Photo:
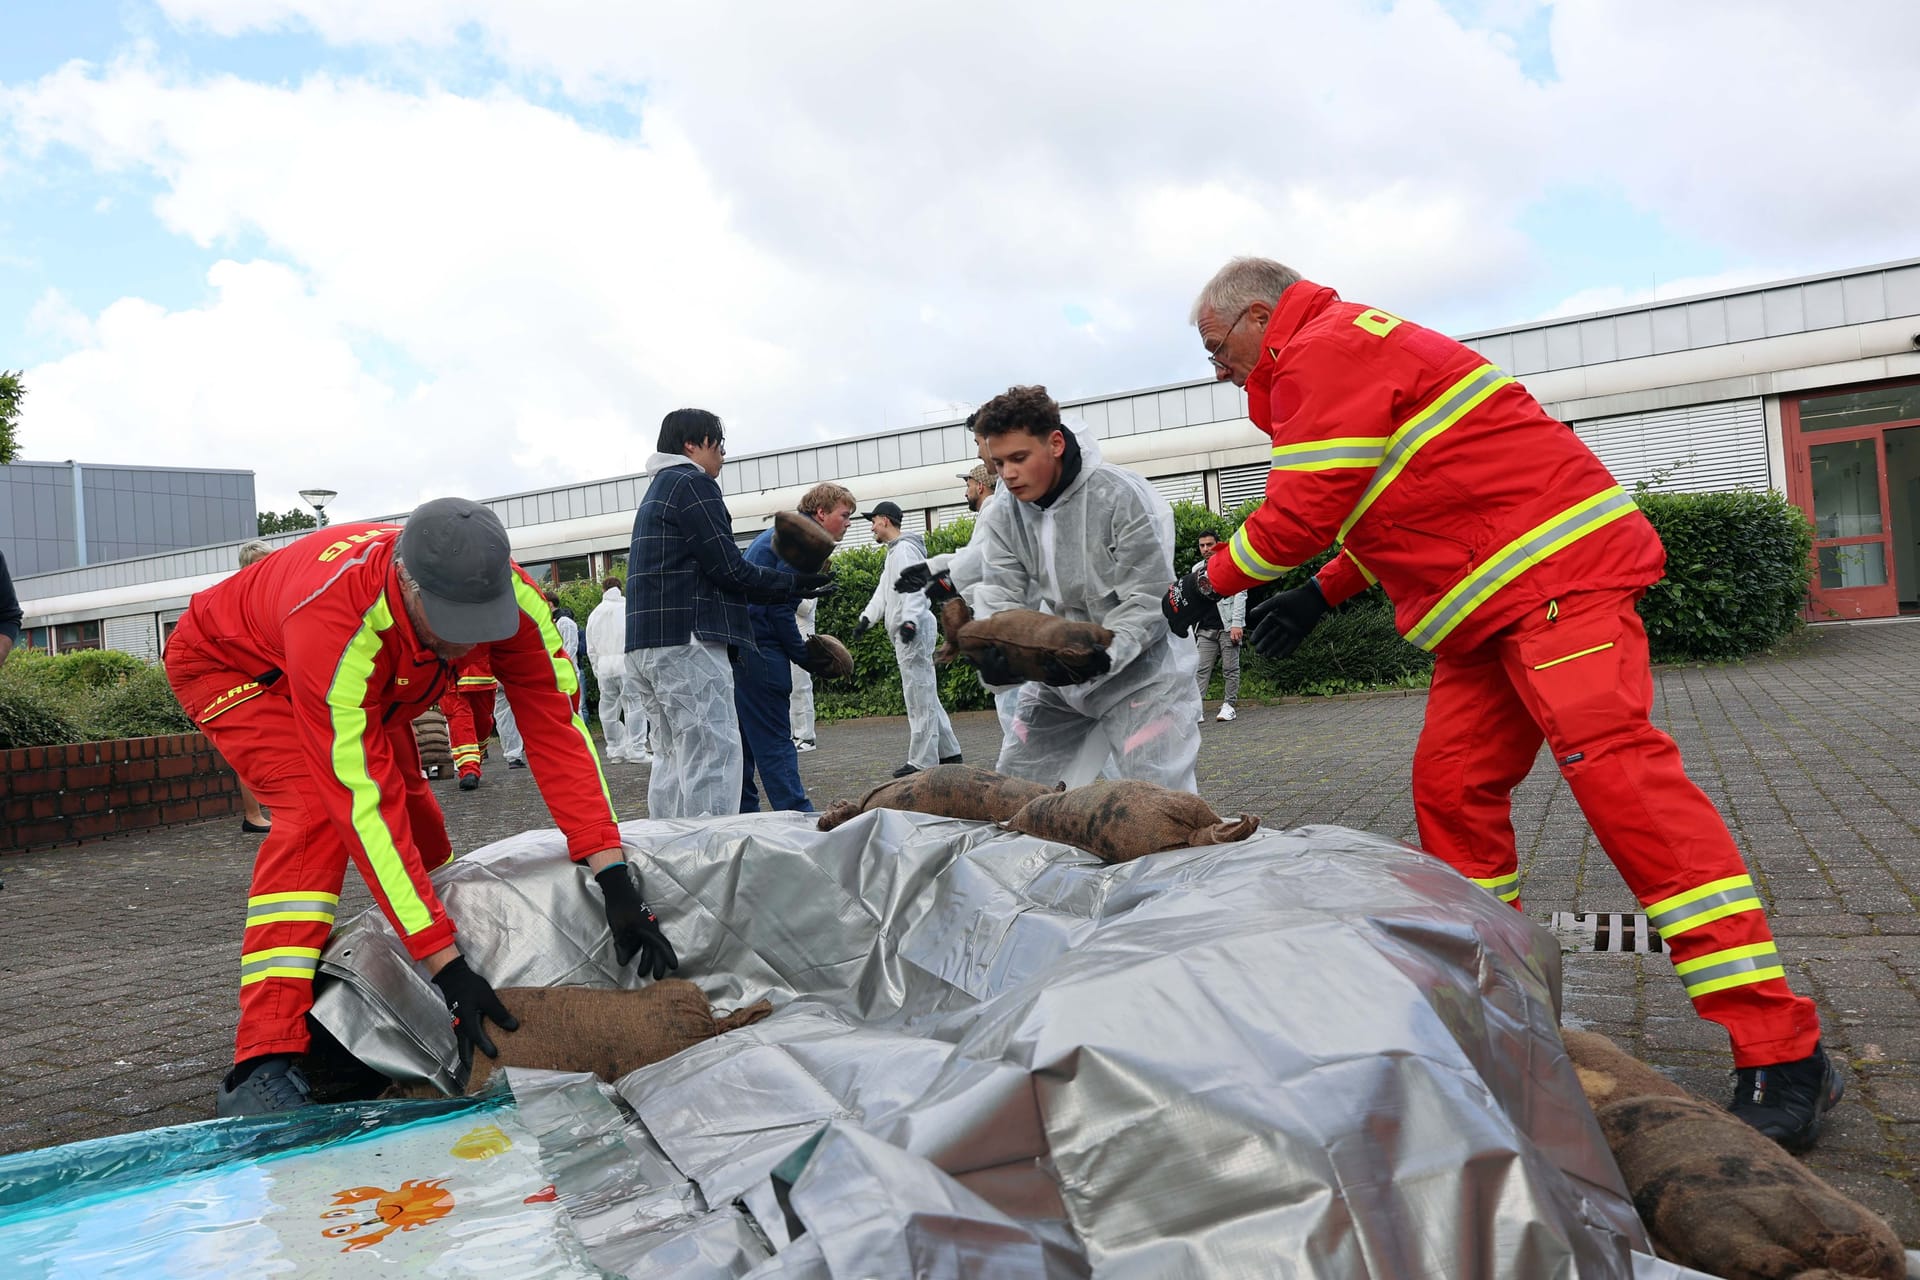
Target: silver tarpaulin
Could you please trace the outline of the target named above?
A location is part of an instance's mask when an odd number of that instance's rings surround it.
[[[620,1225],[618,1257],[586,1238],[599,1265],[636,1276],[1006,1276],[1615,1277],[1687,1274],[1653,1267],[1642,1232],[1556,1033],[1559,951],[1548,935],[1438,862],[1376,835],[1316,826],[1109,867],[1083,852],[982,824],[878,810],[823,834],[798,814],[624,824],[626,851],[692,979],[722,1008],[769,996],[776,1014],[614,1082],[637,1119],[626,1142],[646,1172],[595,1212]],[[434,874],[472,965],[497,985],[638,985],[614,968],[597,889],[551,831],[498,841]],[[442,1002],[375,911],[335,931],[315,1015],[354,1053],[389,1073],[454,1087],[455,1053]]]

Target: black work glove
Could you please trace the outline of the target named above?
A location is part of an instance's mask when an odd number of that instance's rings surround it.
[[[898,633],[902,642],[911,644],[917,635],[917,625],[910,620],[899,625]]]
[[[650,975],[656,982],[680,966],[677,954],[661,929],[654,913],[641,897],[639,887],[623,861],[604,868],[594,876],[603,893],[608,924],[615,944],[617,965],[624,966],[637,954],[641,957],[637,973]]]
[[[1026,678],[1010,669],[1005,653],[996,645],[990,645],[976,651],[967,652],[963,656],[973,662],[981,677],[988,685],[1003,686],[1023,684]]]
[[[857,622],[853,634],[854,639],[857,640],[869,630],[873,625],[872,621],[862,616]]]
[[[1311,579],[1306,586],[1277,593],[1251,610],[1248,615],[1247,641],[1259,654],[1271,660],[1279,660],[1292,654],[1330,609],[1316,581]]]
[[[484,1029],[484,1019],[489,1018],[506,1031],[518,1030],[519,1022],[507,1010],[490,984],[469,967],[464,957],[457,956],[431,978],[438,987],[452,1014],[453,1028],[460,1046],[463,1064],[470,1064],[473,1052],[476,1048],[490,1057],[498,1057],[497,1048]]]
[[[1189,634],[1196,622],[1205,617],[1218,597],[1211,587],[1203,564],[1170,586],[1162,602],[1162,611],[1173,633],[1183,637]]]
[[[923,562],[910,565],[897,576],[894,586],[895,592],[906,593],[925,590],[933,576],[929,565]]]
[[[794,598],[817,598],[832,593],[834,582],[833,574],[827,573],[809,573],[797,572],[792,575],[793,581],[790,588],[790,595]]]
[[[1111,655],[1104,648],[1096,648],[1085,657],[1068,658],[1055,654],[1044,655],[1042,659],[1043,683],[1056,687],[1082,683],[1108,673],[1112,667]]]

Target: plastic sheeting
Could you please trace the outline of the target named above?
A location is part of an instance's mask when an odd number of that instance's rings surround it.
[[[622,836],[690,977],[723,1007],[767,996],[779,1007],[771,1019],[703,1044],[616,1082],[640,1122],[625,1131],[649,1164],[643,1210],[609,1199],[605,1214],[631,1213],[622,1249],[653,1249],[635,1275],[795,1277],[924,1276],[1677,1276],[1641,1253],[1646,1242],[1556,1033],[1559,956],[1547,934],[1437,862],[1377,836],[1319,826],[1108,867],[1083,852],[974,823],[877,810],[824,834],[794,815],[627,823]],[[614,969],[599,905],[555,833],[527,833],[454,861],[434,876],[476,969],[500,986],[635,981]],[[453,1084],[454,1048],[437,995],[371,911],[336,932],[316,1013],[345,1045],[384,1070]],[[745,1240],[772,1249],[755,1264]]]

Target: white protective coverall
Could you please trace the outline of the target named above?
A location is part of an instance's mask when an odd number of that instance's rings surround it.
[[[589,616],[585,627],[588,658],[599,688],[599,716],[603,729],[605,758],[611,761],[648,762],[647,722],[635,683],[628,677],[625,657],[626,603],[622,590],[609,589]]]
[[[907,762],[921,769],[933,768],[943,758],[960,755],[962,750],[940,699],[933,658],[937,645],[937,626],[925,592],[897,592],[893,583],[907,567],[927,561],[923,542],[918,534],[903,534],[889,545],[876,590],[860,617],[870,624],[884,624],[890,637],[900,670],[910,732]],[[916,633],[911,641],[901,638],[901,625],[912,622]]]
[[[790,732],[797,746],[802,743],[813,744],[816,739],[816,723],[812,674],[795,664],[790,663],[792,688],[789,710]],[[799,601],[796,610],[796,624],[803,641],[816,635],[817,601],[810,598]]]
[[[928,564],[933,574],[948,573],[970,609],[977,613],[976,594],[984,575],[985,526],[990,512],[1016,501],[1009,496],[1004,503],[999,500],[1001,491],[997,489],[988,494],[975,514],[973,531],[967,544],[957,551],[929,559]],[[981,681],[993,697],[1004,741],[1011,732],[1022,685],[1013,685],[996,688]],[[1037,607],[1037,602],[1024,607]]]
[[[1059,687],[1024,684],[1014,723],[997,764],[999,771],[1049,785],[1062,780],[1071,788],[1094,780],[1110,753],[1117,776],[1194,792],[1198,709],[1193,641],[1170,635],[1159,605],[1173,574],[1174,521],[1169,503],[1141,475],[1103,462],[1097,441],[1074,425],[1083,460],[1079,473],[1049,508],[1009,498],[1000,517],[986,523],[983,575],[974,607],[979,617],[1029,606],[1029,592],[1037,594],[1041,608],[1058,616],[1097,623],[1114,632],[1109,673],[1078,685]]]

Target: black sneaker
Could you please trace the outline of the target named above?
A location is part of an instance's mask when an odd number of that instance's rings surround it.
[[[893,771],[891,776],[895,778],[904,778],[921,771],[917,766],[907,763]]]
[[[945,765],[963,764],[963,756],[960,754],[955,754],[951,756],[940,757],[939,763]]]
[[[477,774],[462,774],[459,779],[459,790],[468,791],[477,789],[481,783],[481,777]]]
[[[507,760],[509,769],[524,769],[528,767],[524,759],[511,757]]]
[[[1816,1142],[1824,1117],[1844,1095],[1844,1081],[1818,1042],[1810,1056],[1797,1061],[1763,1067],[1738,1069],[1730,1112],[1795,1155],[1811,1148]]]
[[[311,1086],[290,1055],[274,1055],[251,1063],[251,1069],[237,1084],[233,1083],[234,1071],[224,1078],[217,1089],[216,1114],[220,1119],[237,1116],[270,1114],[296,1109],[311,1104]]]

